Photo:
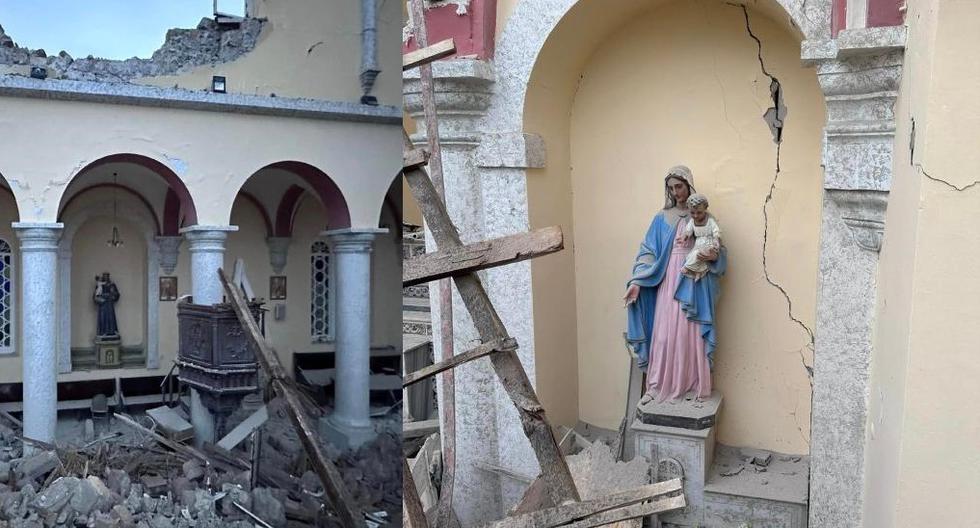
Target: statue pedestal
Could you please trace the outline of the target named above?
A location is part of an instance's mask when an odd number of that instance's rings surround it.
[[[121,338],[118,336],[99,336],[95,338],[96,354],[96,365],[101,368],[112,368],[121,366]]]
[[[659,403],[652,401],[638,406],[631,428],[634,437],[635,454],[650,461],[654,483],[683,476],[684,490],[688,506],[681,510],[660,516],[660,521],[687,526],[699,526],[704,516],[705,502],[704,487],[715,449],[715,420],[722,401],[722,395],[715,390],[707,400],[700,402],[693,399]]]

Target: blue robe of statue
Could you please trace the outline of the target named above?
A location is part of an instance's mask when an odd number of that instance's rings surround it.
[[[650,335],[654,325],[656,302],[659,286],[664,278],[675,237],[676,225],[670,225],[662,210],[654,218],[640,247],[630,282],[640,285],[640,292],[636,302],[628,306],[626,340],[638,357],[638,366],[645,369],[649,359]],[[722,246],[716,261],[709,263],[709,272],[697,281],[682,275],[676,291],[672,293],[676,301],[680,303],[689,320],[700,323],[700,333],[705,342],[705,351],[710,363],[713,367],[713,354],[717,344],[714,320],[715,305],[720,293],[719,281],[727,266],[727,250]]]

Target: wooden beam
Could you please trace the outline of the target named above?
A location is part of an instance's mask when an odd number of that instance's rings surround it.
[[[403,71],[407,70],[453,55],[456,51],[455,43],[453,38],[449,38],[438,42],[432,45],[403,54]]]
[[[667,498],[644,504],[639,504],[600,513],[588,517],[579,521],[561,525],[561,528],[588,528],[601,527],[612,528],[614,522],[618,527],[622,521],[644,517],[686,507],[686,501],[683,495]],[[639,522],[634,526],[640,526]]]
[[[403,477],[404,509],[406,513],[406,520],[409,528],[428,528],[428,524],[418,491],[413,480],[411,471],[406,460],[402,457],[403,465],[402,471]]]
[[[457,275],[505,265],[557,252],[563,249],[563,235],[560,226],[552,226],[525,233],[517,234],[426,254],[405,260],[403,264],[403,287],[425,283]]]
[[[492,365],[497,376],[518,412],[522,429],[528,438],[536,457],[551,500],[555,505],[580,499],[567,464],[554,439],[549,422],[516,352],[511,351],[489,355]],[[459,235],[431,181],[422,168],[404,172],[405,178],[422,211],[428,226],[440,251],[462,247]],[[488,343],[508,336],[507,331],[489,298],[482,283],[474,272],[452,277],[483,342]],[[403,141],[407,148],[411,146],[407,133],[403,133]]]
[[[682,491],[681,478],[668,481],[647,485],[595,499],[577,502],[570,502],[554,507],[514,516],[486,525],[486,528],[547,528],[564,526],[601,513],[619,509],[655,499],[664,495]],[[679,499],[682,508],[684,504],[684,498],[682,494]],[[631,517],[622,517],[617,519],[607,520],[606,523]],[[598,524],[589,524],[581,526],[598,526]]]
[[[517,342],[512,338],[505,338],[491,343],[487,343],[455,356],[448,360],[444,361],[422,368],[404,376],[403,383],[403,387],[407,387],[439,373],[456,367],[470,361],[498,352],[509,352],[517,349]]]
[[[414,149],[403,151],[403,171],[412,170],[424,166],[428,163],[429,157],[428,152],[423,149],[419,149]]]
[[[442,441],[443,463],[442,483],[435,524],[443,528],[451,526],[455,518],[452,505],[454,495],[456,439],[455,375],[453,370],[448,370],[442,376],[441,392],[442,396],[439,407],[443,425]],[[419,72],[420,97],[423,111],[426,140],[431,157],[428,166],[433,183],[441,196],[445,196],[444,178],[438,118],[435,97],[435,83],[431,62],[423,62],[418,66]],[[448,280],[438,281],[437,298],[440,315],[440,349],[435,356],[444,361],[451,359],[454,355],[454,336],[452,283]],[[429,46],[424,0],[410,0],[409,5],[412,25],[411,30],[415,37],[417,48],[423,49]],[[411,142],[406,140],[406,147],[411,148]]]
[[[218,275],[234,310],[255,352],[256,357],[268,375],[272,389],[284,399],[287,412],[309,457],[310,461],[321,480],[326,494],[344,526],[364,528],[367,524],[345,485],[339,472],[319,444],[314,432],[315,428],[304,411],[299,395],[291,381],[286,375],[275,350],[271,347],[262,335],[239,289],[233,286],[223,270],[219,268]]]
[[[513,516],[531,513],[540,510],[554,506],[547,492],[546,483],[540,475],[529,485],[519,502],[508,514],[508,516]]]
[[[439,432],[439,419],[433,419],[431,420],[409,422],[403,422],[402,428],[403,434],[403,440],[422,437],[426,437],[432,434]]]

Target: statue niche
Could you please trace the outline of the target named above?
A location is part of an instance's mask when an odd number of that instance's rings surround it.
[[[100,276],[95,276],[96,284],[93,299],[98,311],[96,336],[95,341],[97,367],[117,367],[121,365],[121,343],[115,311],[115,304],[120,300],[120,293],[118,287],[111,280],[109,272],[105,272]]]

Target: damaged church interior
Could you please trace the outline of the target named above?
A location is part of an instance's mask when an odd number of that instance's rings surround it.
[[[399,8],[396,2],[248,1],[233,15],[215,9],[197,25],[160,32],[163,45],[149,57],[114,60],[22,46],[13,24],[0,31],[0,128],[7,133],[0,150],[0,508],[2,526],[201,526],[379,526],[400,523],[400,308],[401,242]]]
[[[781,527],[873,527],[964,526],[975,524],[977,399],[977,279],[952,269],[952,263],[976,254],[978,195],[980,104],[971,89],[980,78],[976,2],[949,0],[758,0],[739,2],[704,0],[418,0],[407,2],[403,42],[406,127],[403,325],[406,381],[403,447],[407,458],[406,516],[413,528],[457,526]],[[704,236],[710,250],[688,253]]]

